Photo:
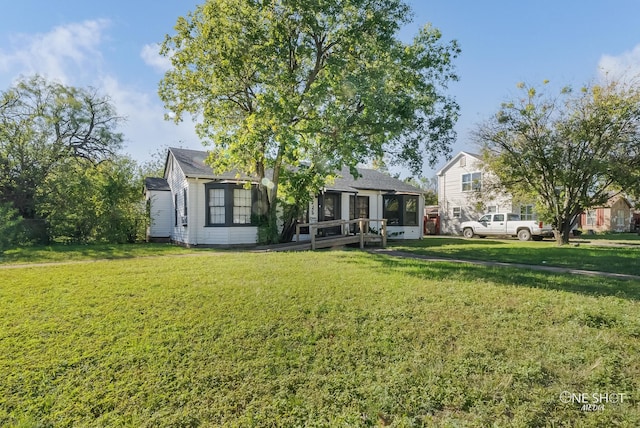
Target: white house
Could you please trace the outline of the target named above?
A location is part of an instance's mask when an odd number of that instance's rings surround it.
[[[258,239],[258,228],[252,222],[260,207],[257,179],[233,172],[216,175],[206,163],[207,152],[185,149],[169,148],[163,178],[155,178],[145,181],[145,193],[149,201],[150,226],[148,240],[166,238],[167,228],[169,241],[191,246],[223,246],[256,244]],[[384,218],[388,220],[388,236],[403,239],[418,239],[422,237],[424,197],[421,190],[402,181],[372,169],[358,169],[359,177],[354,179],[345,169],[333,183],[329,183],[309,205],[307,216],[308,222],[362,218]]]
[[[442,234],[461,234],[460,224],[465,221],[478,219],[482,214],[492,212],[518,212],[523,220],[535,220],[534,204],[521,204],[515,203],[509,194],[496,194],[485,189],[485,184],[495,178],[483,168],[482,160],[478,154],[462,151],[452,158],[442,169],[437,172],[438,182],[438,198],[440,222],[440,230]]]

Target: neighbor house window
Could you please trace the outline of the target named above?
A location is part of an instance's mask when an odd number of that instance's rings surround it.
[[[587,210],[586,215],[586,225],[589,226],[595,226],[596,224],[597,215],[596,214],[596,210]]]
[[[233,190],[233,224],[251,224],[251,217],[252,195],[251,189],[237,188]]]
[[[493,205],[487,207],[487,211],[485,212],[489,213],[493,213],[497,212],[497,206]]]
[[[453,207],[452,217],[455,218],[461,218],[461,207]]]
[[[226,217],[225,214],[225,188],[209,188],[208,191],[208,224],[225,224]]]
[[[418,210],[419,200],[417,195],[383,195],[383,216],[387,221],[389,226],[414,226],[418,225]]]
[[[472,173],[462,174],[462,191],[481,191],[481,179],[482,177],[481,172],[476,172]]]
[[[622,209],[618,210],[617,211],[616,225],[619,227],[625,226],[625,214],[624,210],[620,210]]]
[[[534,206],[530,204],[531,205],[522,205],[520,208],[520,219],[523,220],[535,220],[534,210]]]

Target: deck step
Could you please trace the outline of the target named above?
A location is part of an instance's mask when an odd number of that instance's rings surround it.
[[[316,238],[315,243],[316,249],[338,247],[350,244],[355,244],[360,242],[360,237],[357,235],[351,235],[347,236],[335,236],[320,238]],[[256,250],[261,251],[304,251],[311,250],[311,241],[301,241],[256,248]],[[364,240],[365,243],[382,243],[382,238],[377,235],[365,235]]]

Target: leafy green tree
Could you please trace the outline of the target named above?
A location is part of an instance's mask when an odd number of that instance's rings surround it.
[[[479,143],[483,145],[484,158],[490,170],[497,175],[502,186],[519,197],[528,196],[537,200],[537,208],[543,219],[551,222],[558,245],[568,243],[571,230],[578,216],[586,209],[604,204],[613,192],[632,191],[640,184],[640,87],[611,82],[607,84],[584,87],[578,94],[565,87],[557,97],[545,96],[543,92],[524,84],[518,85],[524,94],[510,102],[503,103],[495,117],[480,126],[476,134]]]
[[[22,223],[22,219],[19,215],[17,211],[8,204],[4,203],[0,203],[0,254],[18,243],[20,239]]]
[[[160,82],[159,94],[175,121],[181,121],[186,113],[198,118],[197,131],[205,144],[211,146],[210,164],[217,171],[237,170],[258,176],[264,184],[270,222],[274,226],[279,187],[284,179],[295,195],[315,193],[326,177],[347,165],[355,175],[358,163],[388,155],[418,172],[426,159],[433,165],[440,156],[449,154],[459,107],[445,92],[449,82],[457,80],[452,63],[459,53],[457,42],[443,43],[438,30],[426,25],[409,45],[396,38],[400,27],[410,21],[411,9],[400,0],[330,0],[319,2],[304,0],[208,0],[193,12],[178,19],[175,35],[166,37],[160,52],[170,59],[173,66]],[[302,160],[307,165],[299,169]]]
[[[140,198],[141,181],[137,173],[137,164],[127,157],[115,157],[96,165],[86,160],[69,159],[58,167],[55,172],[49,175],[45,184],[47,191],[38,197],[38,214],[48,219],[49,233],[53,239],[83,243],[95,241],[118,243],[134,242],[144,234],[144,207]]]
[[[19,81],[15,86],[0,94],[0,202],[11,203],[25,219],[36,218],[36,196],[43,190],[41,186],[60,164],[70,159],[83,159],[97,163],[114,155],[121,145],[122,135],[115,130],[120,121],[108,99],[91,89],[81,89],[50,82],[39,76]]]
[[[425,193],[424,192],[425,205],[438,205],[437,188],[437,178],[438,177],[434,176],[428,179],[424,177],[411,177],[405,180],[408,183],[418,188],[422,189]]]

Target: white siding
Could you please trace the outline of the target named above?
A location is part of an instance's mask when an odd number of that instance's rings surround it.
[[[206,219],[206,205],[205,185],[209,180],[186,177],[171,155],[165,176],[171,189],[170,196],[168,197],[171,238],[173,241],[189,245],[231,245],[256,244],[258,235],[256,226],[228,227],[209,227],[205,225]],[[187,223],[185,227],[180,220],[175,226],[175,218],[174,203],[176,194],[178,199],[178,213],[179,217],[183,215],[183,191],[186,187],[187,191]]]
[[[482,203],[485,207],[496,206],[498,211],[512,211],[511,198],[504,196],[494,197],[482,192],[462,191],[462,175],[482,171],[482,163],[477,157],[461,152],[448,163],[438,174],[438,199],[441,230],[441,234],[461,234],[460,223],[476,219],[484,213],[476,208]],[[460,218],[454,218],[454,208],[460,208]],[[483,171],[483,187],[487,178]]]
[[[206,226],[206,195],[205,184],[211,180],[195,179],[189,179],[190,185],[190,192],[189,197],[190,201],[189,208],[190,221],[194,226],[194,234],[192,238],[198,245],[230,245],[253,244],[257,243],[258,231],[256,226],[223,227],[219,226]]]
[[[256,226],[246,226],[244,227],[202,227],[199,231],[198,241],[200,245],[230,245],[253,244],[257,243],[257,235],[258,231]]]
[[[170,155],[168,161],[169,163],[166,169],[165,176],[171,190],[171,239],[174,241],[186,244],[192,245],[197,243],[189,241],[188,226],[183,226],[179,216],[182,216],[183,206],[183,190],[189,185],[186,177],[173,157]],[[178,223],[176,226],[175,211],[176,207],[175,206],[176,196],[177,194],[178,207]]]
[[[171,236],[172,226],[173,206],[170,191],[158,191],[148,190],[146,196],[149,205],[150,223],[147,232],[147,238],[168,238]]]

